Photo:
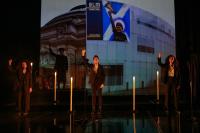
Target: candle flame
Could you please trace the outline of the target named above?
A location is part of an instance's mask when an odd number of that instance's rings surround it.
[[[157,75],[159,75],[159,71],[157,69]]]

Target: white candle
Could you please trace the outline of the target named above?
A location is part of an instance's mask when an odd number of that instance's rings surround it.
[[[55,127],[56,125],[57,121],[56,123],[56,118],[53,119],[54,125]]]
[[[133,76],[133,111],[135,111],[135,76]]]
[[[31,67],[31,89],[32,87],[32,72],[33,62],[30,63]]]
[[[72,133],[72,114],[70,112],[70,128],[69,126],[70,130],[69,128],[70,131],[68,132]]]
[[[72,97],[73,85],[73,78],[71,77],[70,92],[70,112],[72,112]]]
[[[157,69],[157,102],[159,102],[159,71]]]
[[[30,63],[31,67],[31,73],[32,73],[33,62]],[[32,76],[33,75],[31,75],[31,76]]]
[[[136,133],[136,122],[135,118],[135,116],[136,118],[135,113],[133,113],[133,127],[134,133]]]
[[[56,90],[57,78],[57,72],[55,72],[54,87],[54,102],[56,102]]]
[[[32,69],[33,63],[31,62],[30,64]]]

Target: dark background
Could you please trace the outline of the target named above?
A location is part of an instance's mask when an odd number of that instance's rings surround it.
[[[6,76],[4,69],[5,63],[9,55],[16,57],[16,62],[24,57],[31,60],[35,63],[36,69],[39,63],[40,33],[40,20],[41,4],[41,0],[28,1],[26,0],[20,0],[16,1],[9,1],[1,5],[5,8],[1,8],[1,22],[3,22],[0,32],[1,32],[0,64],[1,79],[0,88],[2,91],[4,88],[4,76]],[[186,96],[188,90],[189,84],[188,76],[187,63],[191,55],[195,53],[199,53],[200,37],[200,22],[199,15],[200,9],[198,5],[197,1],[191,0],[189,1],[175,0],[175,16],[176,38],[176,43],[177,57],[181,66],[181,70],[183,77],[181,81],[182,94]]]

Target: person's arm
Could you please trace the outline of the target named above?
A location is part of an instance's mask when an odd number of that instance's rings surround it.
[[[86,57],[86,51],[84,50],[82,50],[82,58],[84,65],[85,65],[90,68],[92,67],[92,64],[90,64],[88,59]]]
[[[177,86],[178,91],[180,89],[181,77],[180,69],[178,64],[176,64],[176,71],[175,69],[176,73],[176,78],[177,82],[176,80]]]
[[[161,58],[161,53],[159,53],[157,60],[158,61],[158,65],[162,67],[164,67],[166,65],[162,63]]]
[[[51,55],[56,56],[57,56],[52,50],[50,44],[49,47],[49,51]]]
[[[113,18],[112,17],[112,13],[113,12],[109,11],[108,12],[110,19],[110,21],[112,26],[112,30],[115,34],[116,32],[116,30]]]
[[[109,1],[105,4],[105,8],[109,9],[108,10],[108,13],[112,27],[113,32],[115,33],[116,31],[114,22],[112,17],[112,13],[114,13],[114,11],[110,2]]]

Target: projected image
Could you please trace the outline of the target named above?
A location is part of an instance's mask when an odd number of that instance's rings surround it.
[[[157,63],[157,57],[159,52],[162,52],[163,60],[170,54],[176,55],[175,43],[176,41],[175,33],[174,4],[173,0],[169,0],[165,1],[159,0],[155,3],[154,0],[143,1],[139,0],[78,0],[74,1],[70,0],[61,0],[57,1],[53,0],[42,0],[41,25],[40,71],[40,76],[42,84],[42,88],[53,88],[54,71],[58,72],[60,82],[58,88],[68,88],[69,86],[71,76],[75,77],[75,88],[82,88],[91,89],[91,87],[88,83],[88,72],[82,63],[81,50],[86,49],[86,57],[89,61],[89,63],[93,63],[93,56],[97,54],[100,60],[100,64],[104,67],[105,73],[105,85],[103,91],[104,94],[112,93],[113,94],[131,94],[132,84],[132,77],[136,76],[136,88],[152,88],[155,86],[156,74],[156,70],[160,68]],[[166,8],[159,8],[162,6]]]
[[[167,1],[163,1],[159,0],[155,3],[151,0],[146,1],[132,0],[102,0],[102,19],[101,17],[103,30],[102,32],[103,36],[102,40],[100,39],[91,39],[87,38],[86,46],[87,56],[91,61],[94,54],[98,54],[102,65],[103,65],[106,71],[106,83],[103,92],[106,94],[117,94],[115,95],[131,94],[132,86],[133,82],[132,80],[134,75],[136,78],[136,88],[151,88],[152,92],[155,85],[156,76],[156,72],[159,68],[157,62],[157,57],[159,52],[163,52],[163,60],[170,54],[176,55],[175,42],[175,31],[174,18],[173,0]],[[93,25],[101,23],[99,21],[93,20]],[[157,8],[161,5],[166,7],[165,9]],[[90,20],[90,16],[87,16],[87,20]],[[89,88],[89,84],[87,87]]]
[[[68,0],[61,0],[59,4],[57,1],[47,1],[43,0],[42,3],[43,10],[42,8],[41,30],[40,47],[40,88],[44,88],[49,89],[53,88],[54,72],[57,72],[57,76],[58,86],[59,89],[65,89],[69,87],[69,81],[71,76],[75,78],[75,87],[82,88],[84,83],[83,81],[84,73],[82,72],[84,68],[81,64],[82,61],[81,56],[81,49],[85,49],[86,43],[86,38],[85,33],[86,35],[85,6],[85,0],[79,3]]]
[[[129,5],[116,2],[112,2],[104,0],[103,1],[102,11],[103,19],[103,40],[116,41],[129,41],[130,35],[130,10]]]
[[[130,40],[130,9],[128,5],[122,3],[104,0],[95,0],[97,1],[91,0],[87,0],[87,39],[90,40],[97,40],[116,41],[123,41],[125,42]]]

